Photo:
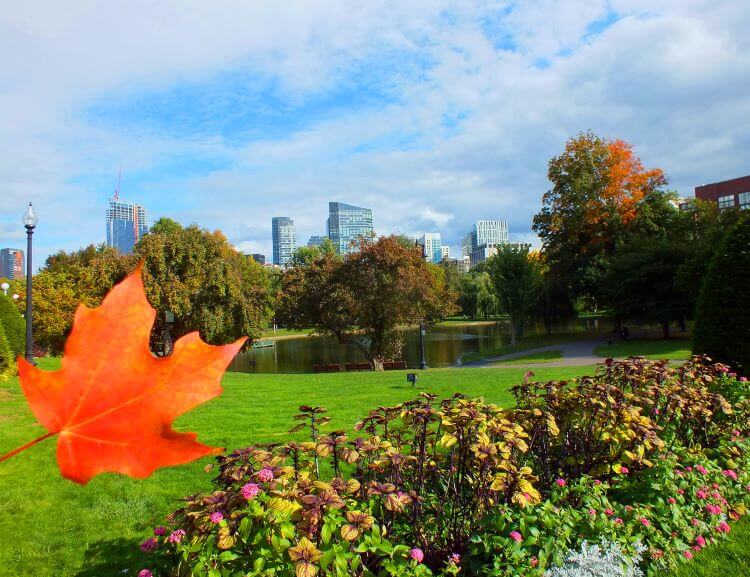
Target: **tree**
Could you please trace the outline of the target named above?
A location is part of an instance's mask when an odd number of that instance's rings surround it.
[[[474,316],[480,316],[486,320],[497,314],[498,305],[497,300],[492,282],[487,272],[479,272],[475,278],[477,291],[476,296],[476,307]]]
[[[10,347],[2,324],[0,324],[0,382],[6,380],[14,374],[16,370],[16,364],[15,357]]]
[[[326,254],[335,255],[336,253],[335,246],[329,238],[325,238],[320,245],[311,247],[307,246],[298,247],[294,252],[291,259],[291,266],[301,266],[308,265],[321,255]]]
[[[220,231],[210,232],[195,225],[184,227],[168,219],[160,219],[135,247],[135,259],[145,261],[144,280],[149,301],[158,312],[154,330],[154,340],[160,340],[165,328],[165,313],[170,310],[174,315],[174,323],[171,328],[171,336],[175,338],[197,330],[207,342],[218,345],[231,342],[242,336],[259,337],[262,329],[267,326],[270,313],[268,294],[269,280],[262,266],[247,258],[234,249]]]
[[[694,352],[707,354],[716,360],[732,365],[746,374],[750,374],[750,308],[747,304],[747,291],[750,284],[750,214],[744,214],[728,231],[718,246],[709,266],[700,295],[696,311],[694,331]]]
[[[513,246],[506,245],[498,248],[498,252],[486,261],[486,269],[492,282],[500,311],[511,316],[511,343],[515,344],[523,335],[525,322],[533,315],[538,303],[541,276],[538,260],[531,256],[527,250]]]
[[[628,231],[638,220],[639,211],[667,181],[661,169],[645,170],[629,144],[621,140],[605,140],[587,131],[567,141],[564,153],[550,160],[548,168],[548,177],[554,187],[543,196],[543,209],[534,217],[533,228],[542,239],[545,257],[550,267],[550,272],[559,282],[570,286],[575,295],[585,295],[593,293],[601,273],[602,257],[611,254],[618,243],[626,239]]]
[[[25,322],[17,307],[8,296],[0,295],[0,322],[13,358],[24,353],[25,349]]]
[[[679,287],[676,281],[678,271],[689,256],[690,248],[684,242],[662,238],[642,238],[618,247],[617,252],[606,261],[605,273],[602,279],[600,290],[601,299],[610,308],[617,319],[643,323],[660,323],[664,338],[670,338],[670,323],[674,321],[684,321],[689,311],[689,299],[687,293]]]
[[[455,294],[446,289],[442,268],[425,262],[419,249],[392,236],[376,239],[360,239],[356,251],[340,258],[334,254],[322,253],[311,262],[293,267],[284,273],[277,317],[288,326],[294,328],[313,328],[316,333],[335,336],[340,343],[356,346],[375,370],[382,370],[384,361],[395,358],[400,354],[403,342],[400,326],[421,322],[434,322],[455,311]]]

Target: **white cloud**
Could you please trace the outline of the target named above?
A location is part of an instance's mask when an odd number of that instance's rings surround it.
[[[103,209],[121,161],[125,164],[124,189],[152,208],[151,213],[222,229],[244,251],[270,253],[270,217],[283,214],[295,218],[299,244],[324,231],[329,199],[372,207],[379,233],[441,229],[447,243],[455,245],[474,219],[507,218],[517,238],[530,238],[530,220],[547,188],[546,163],[573,133],[591,128],[602,135],[630,140],[646,165],[664,168],[681,194],[690,195],[694,185],[746,174],[750,145],[745,123],[750,114],[750,3],[712,0],[543,0],[516,3],[451,0],[417,2],[302,1],[289,3],[223,1],[124,2],[25,2],[0,6],[0,107],[4,112],[0,164],[0,246],[18,244],[17,221],[28,199],[40,206],[39,246],[42,253],[103,241]],[[236,142],[201,128],[201,118],[177,134],[145,123],[94,124],[81,111],[109,97],[127,102],[183,84],[212,83],[225,74],[258,74],[271,79],[287,105],[293,107],[337,87],[373,83],[390,98],[365,107],[344,108],[334,116],[314,117],[288,133]],[[175,159],[219,159],[219,168],[183,172],[166,168]],[[387,62],[389,70],[361,69],[363,63]],[[614,13],[622,18],[602,31],[599,24]],[[133,187],[128,176],[154,173]]]

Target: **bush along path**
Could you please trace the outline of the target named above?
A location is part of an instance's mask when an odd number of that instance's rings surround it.
[[[350,440],[342,431],[325,432],[326,409],[302,405],[294,431],[305,430],[309,440],[272,446],[250,446],[217,459],[213,493],[191,496],[140,546],[144,552],[142,576],[277,576],[282,577],[472,575],[486,576],[653,575],[701,557],[707,547],[731,534],[731,523],[745,515],[750,504],[750,386],[726,367],[697,357],[680,367],[638,359],[602,364],[593,376],[541,383],[528,379],[514,389],[516,406],[506,409],[458,395],[442,400],[426,394],[397,406],[375,408],[354,427],[362,436]]]

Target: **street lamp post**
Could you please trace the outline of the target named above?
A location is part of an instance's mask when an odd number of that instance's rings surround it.
[[[424,324],[420,323],[419,327],[420,343],[420,348],[421,356],[420,361],[419,368],[423,370],[428,367],[425,356],[424,339],[426,331]]]
[[[26,259],[27,263],[26,286],[26,350],[25,357],[28,362],[34,364],[33,353],[32,313],[32,237],[38,219],[31,202],[28,207],[22,218],[22,220],[27,232],[27,252]]]

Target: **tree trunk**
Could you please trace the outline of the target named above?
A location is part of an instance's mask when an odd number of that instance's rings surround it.
[[[374,371],[383,371],[384,369],[383,365],[384,361],[383,358],[378,357],[376,358],[372,358],[370,359],[370,363]]]
[[[510,334],[511,340],[510,344],[515,345],[517,341],[516,331],[516,327],[515,323],[511,318],[510,327]]]
[[[665,339],[669,339],[670,337],[670,325],[669,321],[663,321],[662,324],[663,338]]]

